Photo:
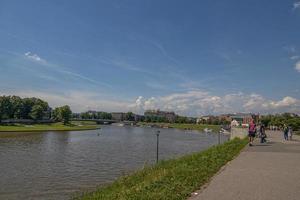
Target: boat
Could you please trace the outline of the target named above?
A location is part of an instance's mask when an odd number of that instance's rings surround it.
[[[204,131],[204,132],[209,133],[213,132],[212,131],[212,129],[205,128]]]
[[[123,123],[114,123],[111,125],[122,127],[126,124]]]

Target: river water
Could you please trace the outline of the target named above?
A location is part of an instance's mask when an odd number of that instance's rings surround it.
[[[155,163],[156,157],[156,129],[150,128],[130,127],[103,126],[101,130],[65,132],[21,133],[13,134],[9,137],[2,137],[0,132],[0,199],[23,199],[49,199],[53,200],[68,199],[73,196],[85,191],[90,191],[96,188],[96,186],[111,182],[120,176],[141,168],[145,165]],[[174,129],[160,129],[159,154],[159,159],[168,159],[203,150],[217,143],[217,134],[200,133],[196,131],[186,131]],[[222,141],[227,140],[227,137],[223,136]]]

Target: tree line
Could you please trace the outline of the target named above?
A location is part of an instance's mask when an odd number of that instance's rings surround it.
[[[152,115],[154,116],[146,116],[141,118],[142,123],[143,122],[160,123],[180,123],[191,124],[196,123],[196,118],[187,117],[183,116],[176,115],[173,121],[171,121],[166,117],[162,116],[158,116]]]
[[[111,113],[103,112],[96,112],[86,111],[88,112],[77,113],[73,113],[72,118],[81,119],[110,119],[108,120],[112,119],[112,115]]]
[[[18,96],[0,96],[0,120],[12,119],[19,120],[23,119],[38,120],[47,120],[52,119],[56,121],[61,121],[65,123],[65,124],[69,122],[72,112],[69,106],[67,105],[60,107],[58,107],[53,110],[52,109],[47,102],[38,98],[33,97],[29,98],[22,98]]]
[[[295,114],[287,113],[283,113],[285,114],[269,115],[261,116],[260,121],[262,123],[267,127],[271,126],[275,126],[281,128],[285,125],[289,126],[290,127],[294,130],[300,130],[300,116]]]

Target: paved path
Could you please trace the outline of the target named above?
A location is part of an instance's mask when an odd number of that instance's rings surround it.
[[[190,200],[300,200],[300,137],[294,136],[294,141],[283,141],[281,132],[268,132],[268,140],[267,144],[259,144],[257,139],[253,147],[246,147],[237,158],[226,165],[211,181],[205,188],[194,193]]]

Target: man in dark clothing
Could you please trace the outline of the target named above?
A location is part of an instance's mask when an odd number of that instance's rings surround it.
[[[261,124],[260,129],[260,133],[261,139],[260,143],[265,143],[266,142],[266,138],[265,127],[263,124]]]

